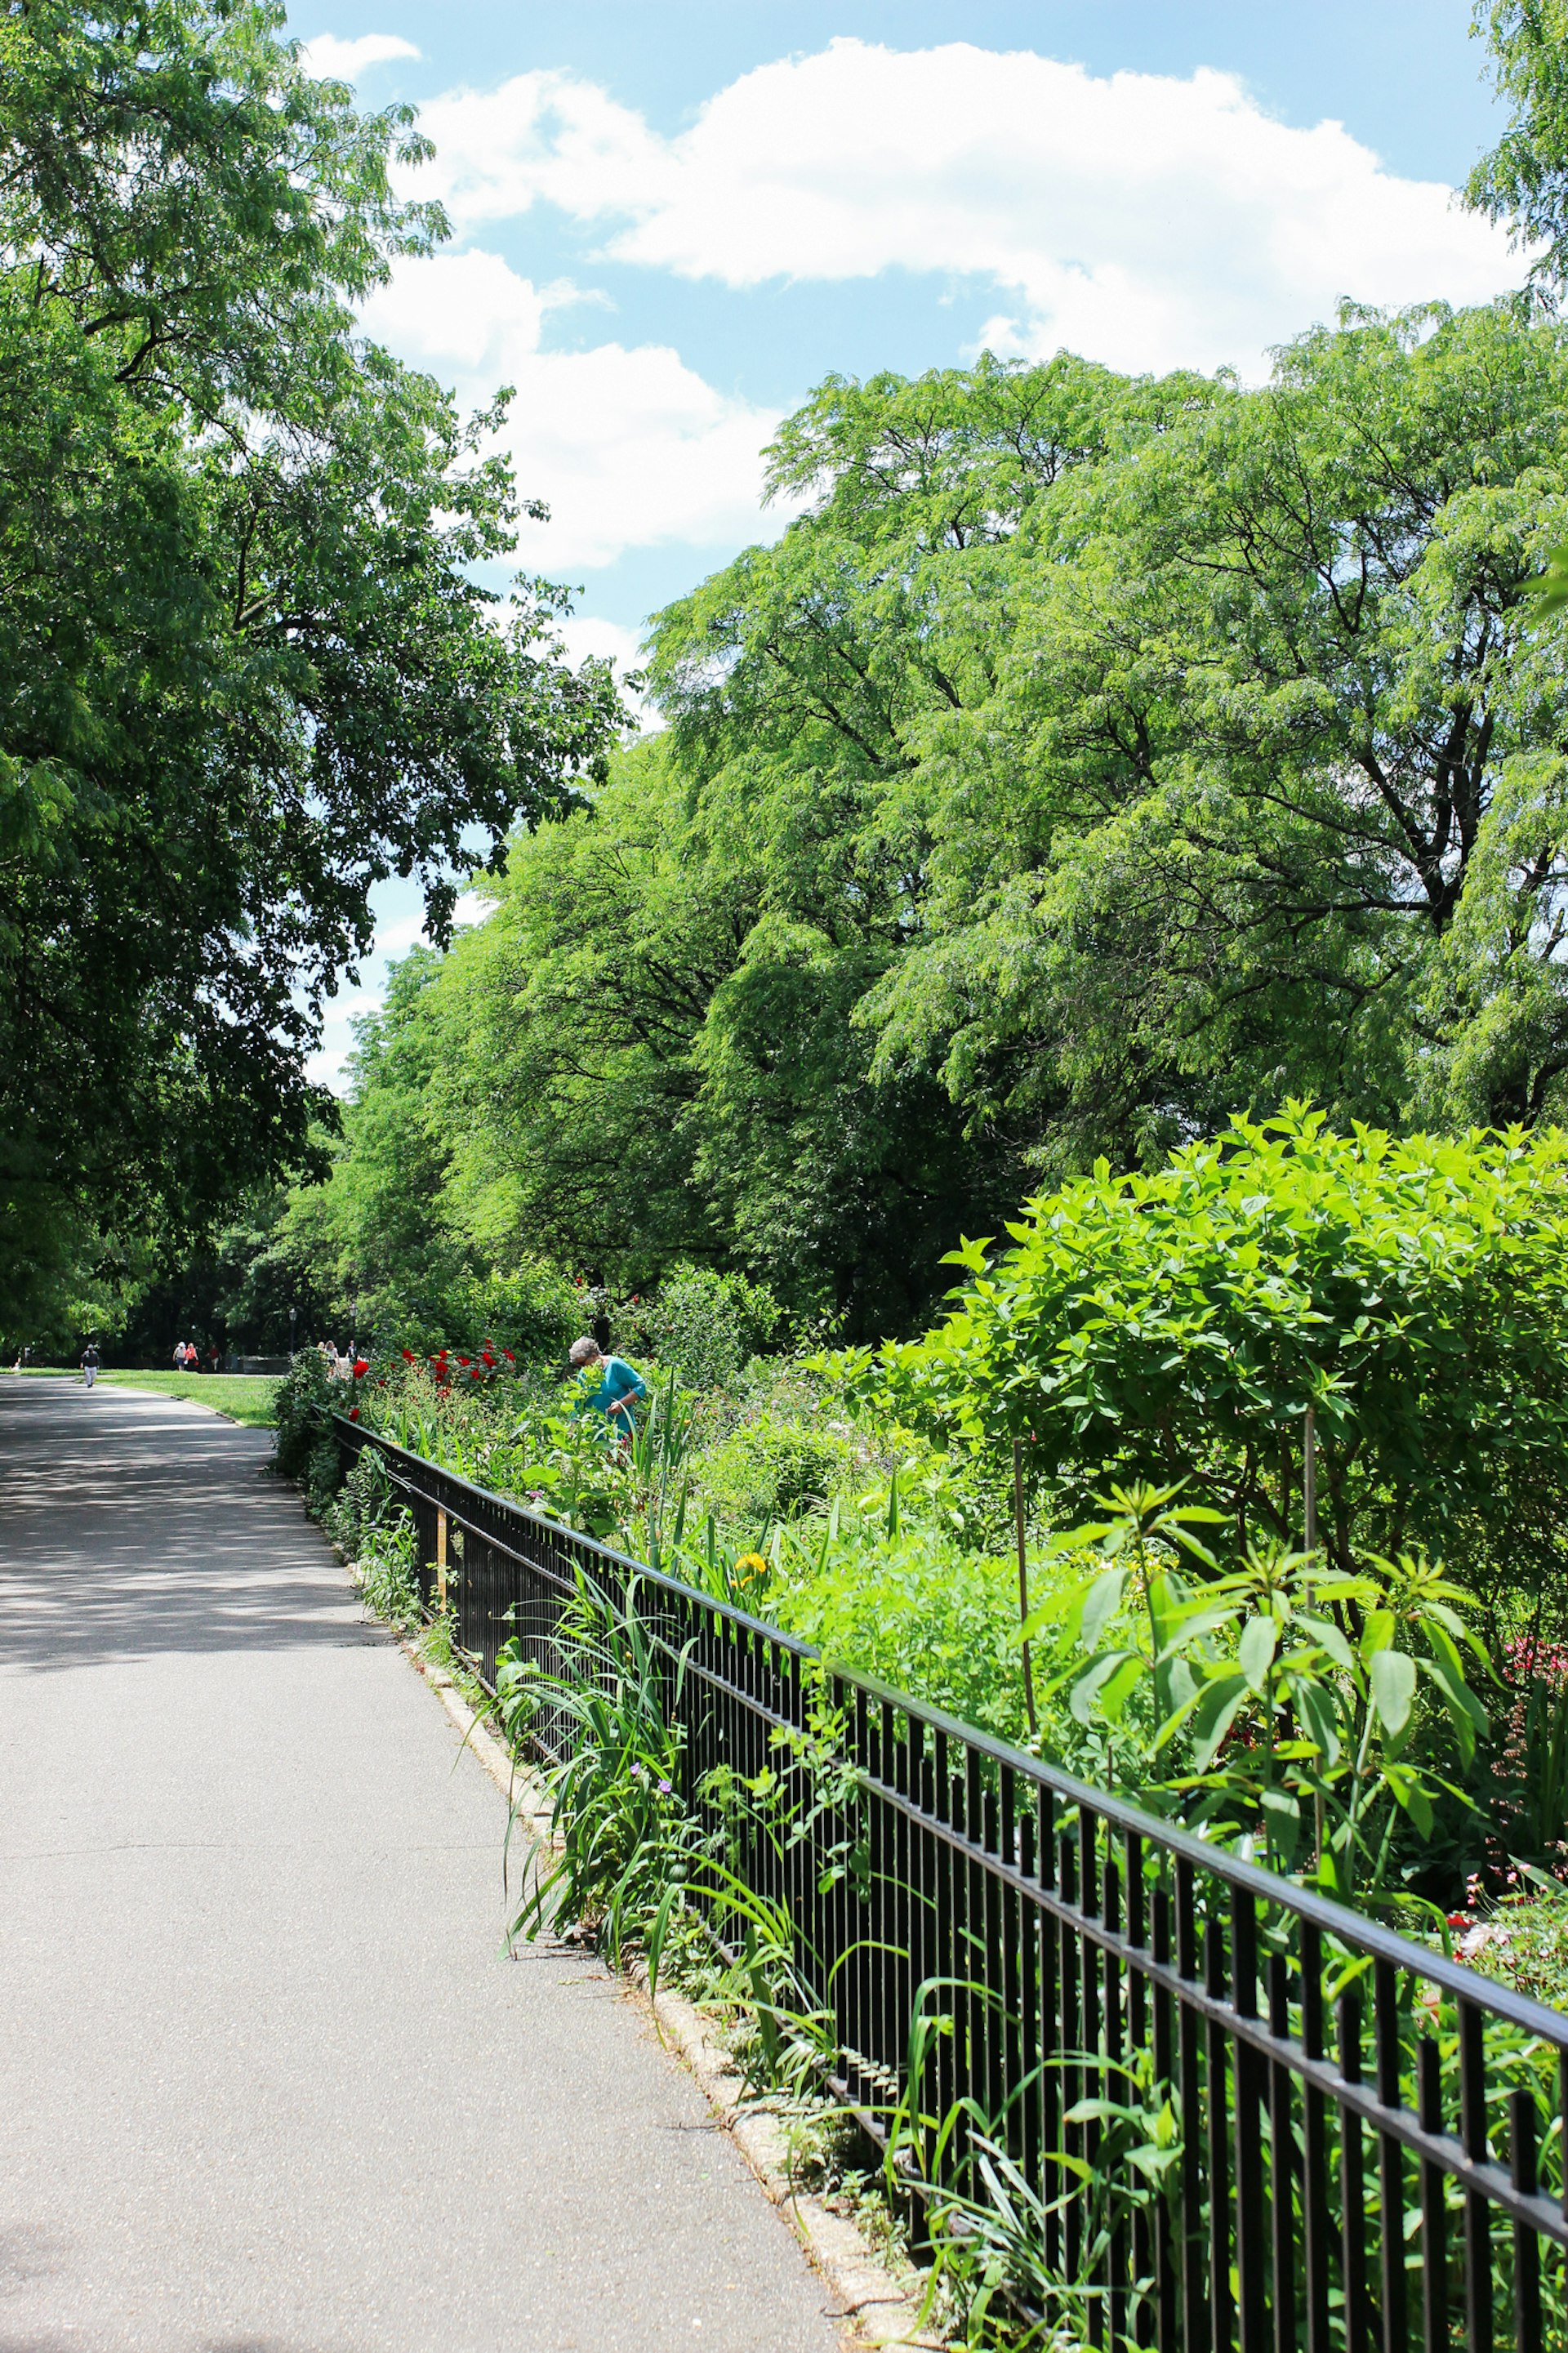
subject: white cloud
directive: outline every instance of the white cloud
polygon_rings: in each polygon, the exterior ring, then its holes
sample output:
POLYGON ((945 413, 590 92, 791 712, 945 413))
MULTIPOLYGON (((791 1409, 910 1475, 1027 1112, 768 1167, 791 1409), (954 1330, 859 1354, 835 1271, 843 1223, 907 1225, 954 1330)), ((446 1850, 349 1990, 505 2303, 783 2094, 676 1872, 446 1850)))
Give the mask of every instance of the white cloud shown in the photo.
POLYGON ((397 36, 372 35, 346 39, 325 33, 301 44, 300 61, 306 73, 315 79, 354 82, 369 67, 402 58, 417 59, 423 54, 415 45, 397 36))
POLYGON ((517 393, 504 437, 522 493, 545 500, 552 516, 549 525, 523 523, 519 558, 556 576, 611 562, 626 548, 675 541, 726 551, 759 530, 760 451, 776 425, 776 414, 714 390, 668 345, 605 343, 576 352, 542 349, 542 323, 550 311, 584 298, 566 286, 537 288, 494 254, 478 249, 404 261, 362 314, 365 332, 454 388, 465 406, 489 401, 499 385, 512 384, 517 393))
POLYGON ((981 277, 1002 297, 987 339, 1031 353, 1066 345, 1127 368, 1234 364, 1257 372, 1265 347, 1330 314, 1340 296, 1382 304, 1428 299, 1484 300, 1519 278, 1502 232, 1456 207, 1446 186, 1400 178, 1334 121, 1296 129, 1265 113, 1234 75, 1203 69, 1188 79, 1124 71, 1107 78, 1030 52, 999 53, 963 42, 909 53, 844 37, 819 53, 759 67, 713 96, 687 132, 667 140, 598 88, 557 71, 522 74, 491 93, 454 92, 422 110, 438 154, 426 183, 467 229, 545 202, 605 229, 610 257, 741 288, 781 279, 846 280, 895 269, 981 277))

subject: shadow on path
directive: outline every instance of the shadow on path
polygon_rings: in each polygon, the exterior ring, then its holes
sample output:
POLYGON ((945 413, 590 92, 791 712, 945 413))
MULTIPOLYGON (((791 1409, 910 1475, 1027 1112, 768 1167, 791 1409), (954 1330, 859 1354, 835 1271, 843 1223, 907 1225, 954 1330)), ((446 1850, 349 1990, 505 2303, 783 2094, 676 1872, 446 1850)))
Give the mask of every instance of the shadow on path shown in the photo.
POLYGON ((270 1472, 271 1434, 224 1422, 199 1407, 58 1382, 0 1377, 0 1662, 44 1671, 161 1654, 374 1642, 303 1511, 270 1472))

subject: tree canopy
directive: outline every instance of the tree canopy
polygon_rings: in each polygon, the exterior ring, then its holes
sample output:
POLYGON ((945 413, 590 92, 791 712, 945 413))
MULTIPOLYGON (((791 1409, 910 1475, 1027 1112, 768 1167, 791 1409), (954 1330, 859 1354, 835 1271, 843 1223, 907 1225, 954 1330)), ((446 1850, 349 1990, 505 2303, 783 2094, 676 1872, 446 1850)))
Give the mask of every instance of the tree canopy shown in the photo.
POLYGON ((994 1230, 1028 1184, 1093 1162, 1158 1166, 1173 1145, 1306 1094, 1331 1118, 1401 1129, 1550 1119, 1568 1089, 1563 881, 1568 835, 1562 642, 1527 593, 1567 518, 1568 349, 1556 321, 1497 308, 1359 313, 1289 345, 1263 387, 1190 375, 1133 380, 1073 359, 825 385, 777 438, 770 480, 805 511, 656 618, 647 675, 667 723, 562 822, 514 839, 492 911, 422 987, 416 1018, 440 1034, 425 1108, 441 1140, 440 1212, 498 1262, 524 1245, 637 1283, 673 1256, 740 1265, 803 1311, 842 1314, 853 1332, 907 1328, 934 1295, 936 1261, 960 1230, 994 1230))
POLYGON ((1568 278, 1568 8, 1563 0, 1476 0, 1471 30, 1489 41, 1493 85, 1510 111, 1499 143, 1478 161, 1465 186, 1466 201, 1495 221, 1510 225, 1519 244, 1531 249, 1531 285, 1552 300, 1568 278))
POLYGON ((445 937, 456 888, 516 823, 569 805, 576 779, 598 773, 618 714, 607 674, 565 668, 552 632, 562 594, 530 581, 501 611, 474 575, 512 546, 517 498, 505 465, 484 451, 490 417, 462 420, 443 391, 356 333, 353 308, 403 254, 423 251, 446 230, 438 210, 396 199, 388 167, 422 153, 405 111, 358 114, 346 87, 307 76, 272 0, 29 0, 0 14, 0 1321, 15 1327, 96 1222, 200 1230, 244 1185, 300 1163, 326 1100, 305 1078, 323 996, 371 942, 370 888, 391 873, 420 878, 437 937, 445 937))

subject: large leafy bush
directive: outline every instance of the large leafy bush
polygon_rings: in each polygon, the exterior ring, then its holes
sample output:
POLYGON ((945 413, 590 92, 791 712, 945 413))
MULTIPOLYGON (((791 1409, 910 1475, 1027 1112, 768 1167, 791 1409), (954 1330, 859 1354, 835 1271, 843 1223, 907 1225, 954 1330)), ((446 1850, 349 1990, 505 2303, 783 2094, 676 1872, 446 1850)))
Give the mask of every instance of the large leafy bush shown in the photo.
POLYGON ((969 1274, 947 1319, 922 1340, 859 1359, 858 1378, 907 1419, 1005 1466, 1019 1439, 1031 1485, 1064 1517, 1085 1519, 1110 1484, 1184 1482, 1185 1500, 1218 1510, 1217 1549, 1237 1557, 1248 1543, 1300 1540, 1304 1417, 1315 1413, 1321 1544, 1342 1574, 1366 1556, 1425 1547, 1460 1572, 1546 1594, 1568 1503, 1568 1137, 1556 1131, 1447 1140, 1330 1132, 1318 1113, 1299 1107, 1263 1125, 1237 1118, 1219 1139, 1182 1149, 1158 1175, 1113 1177, 1107 1168, 1031 1202, 999 1258, 977 1241, 953 1254, 969 1274))

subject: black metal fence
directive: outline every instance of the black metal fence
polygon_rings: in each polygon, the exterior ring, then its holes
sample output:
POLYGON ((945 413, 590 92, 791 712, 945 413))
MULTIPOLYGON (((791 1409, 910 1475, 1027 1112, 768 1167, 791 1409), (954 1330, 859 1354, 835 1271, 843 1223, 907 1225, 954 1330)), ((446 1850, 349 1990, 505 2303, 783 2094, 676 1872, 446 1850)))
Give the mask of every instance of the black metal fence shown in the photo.
POLYGON ((680 1671, 668 1685, 683 1736, 683 1797, 701 1818, 723 1776, 780 1775, 795 1834, 746 1839, 738 1866, 794 1923, 797 1960, 826 2020, 836 2091, 874 2121, 900 2102, 931 2178, 969 2200, 968 2223, 1025 2282, 1033 2262, 1094 2345, 1149 2344, 1166 2353, 1439 2353, 1568 2347, 1568 2193, 1561 2123, 1568 2099, 1568 2020, 1309 1891, 1304 1891, 870 1679, 824 1665, 807 1645, 340 1420, 345 1450, 375 1444, 415 1520, 426 1597, 453 1609, 457 1637, 488 1680, 509 1637, 547 1671, 563 1666, 556 1630, 582 1579, 637 1609, 680 1671))

